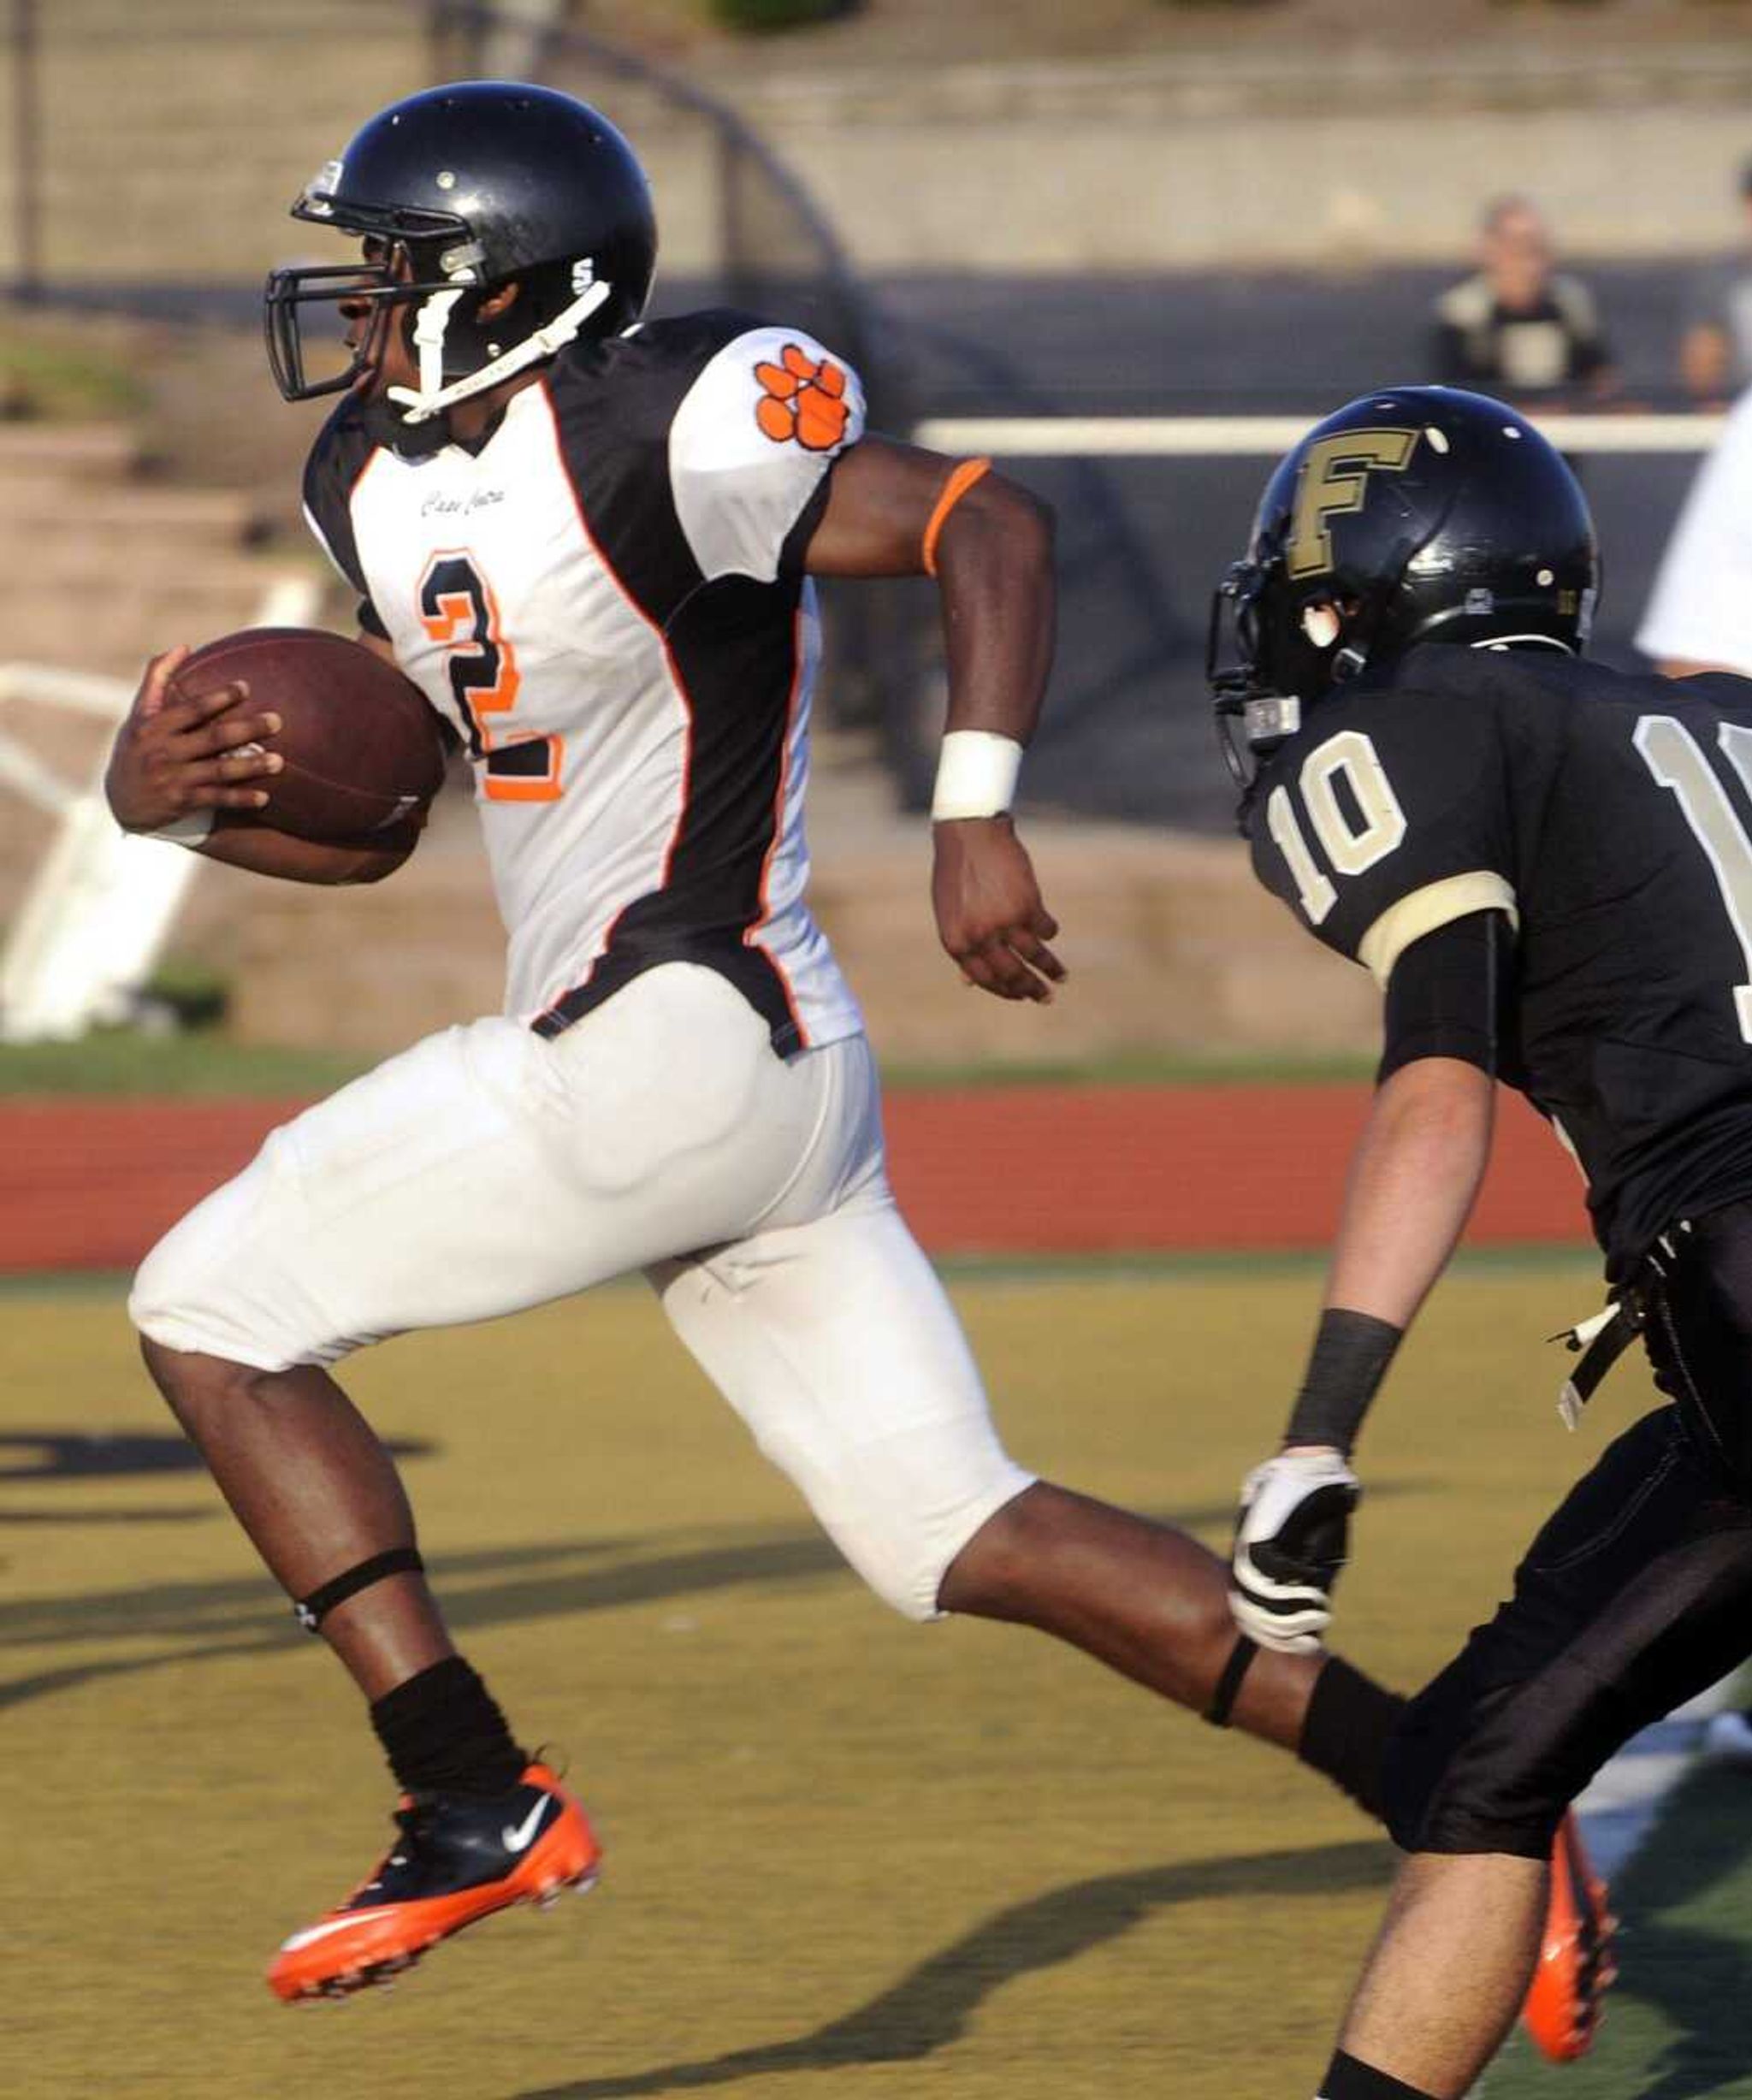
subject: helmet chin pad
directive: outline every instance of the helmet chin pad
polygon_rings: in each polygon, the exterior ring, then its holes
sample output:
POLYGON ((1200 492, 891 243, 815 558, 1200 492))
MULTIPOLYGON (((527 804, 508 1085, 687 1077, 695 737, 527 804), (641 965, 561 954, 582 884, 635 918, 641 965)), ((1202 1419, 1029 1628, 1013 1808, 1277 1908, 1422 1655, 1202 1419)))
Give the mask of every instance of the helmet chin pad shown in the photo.
POLYGON ((465 287, 435 294, 422 303, 412 335, 418 364, 419 385, 413 388, 391 387, 386 390, 386 399, 401 409, 403 420, 411 426, 424 423, 457 403, 483 393, 552 356, 579 334, 590 316, 613 297, 613 287, 606 282, 592 283, 554 317, 482 366, 447 381, 445 348, 452 313, 466 292, 465 287))

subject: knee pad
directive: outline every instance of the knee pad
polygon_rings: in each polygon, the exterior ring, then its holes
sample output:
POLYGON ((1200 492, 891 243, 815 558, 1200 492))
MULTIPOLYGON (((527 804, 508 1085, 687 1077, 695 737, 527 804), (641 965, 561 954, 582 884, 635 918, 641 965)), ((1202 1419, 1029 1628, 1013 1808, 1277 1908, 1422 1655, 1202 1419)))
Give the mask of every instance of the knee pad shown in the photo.
POLYGON ((148 1253, 133 1280, 127 1303, 128 1318, 139 1334, 170 1350, 219 1357, 267 1371, 281 1370, 306 1358, 292 1324, 306 1309, 302 1294, 287 1275, 273 1273, 257 1256, 240 1254, 248 1243, 244 1231, 260 1168, 256 1167, 213 1192, 168 1232, 148 1253))
POLYGON ((172 1347, 184 1346, 175 1337, 181 1309, 195 1297, 202 1263, 192 1257, 186 1218, 157 1241, 144 1259, 133 1278, 127 1304, 127 1317, 139 1334, 172 1347))
POLYGON ((1433 1798, 1454 1752, 1453 1728, 1459 1724, 1468 1701, 1461 1688, 1450 1684, 1459 1667, 1458 1662, 1406 1706, 1389 1738, 1382 1767, 1383 1819, 1394 1844, 1407 1853, 1423 1849, 1418 1841, 1433 1798))
POLYGON ((881 1601, 914 1624, 926 1624, 944 1617, 936 1600, 950 1561, 924 1549, 923 1541, 894 1537, 875 1540, 865 1529, 828 1526, 830 1536, 860 1578, 881 1601))
POLYGON ((987 1522, 1033 1482, 1033 1477, 1005 1459, 1001 1476, 990 1480, 976 1495, 957 1500, 953 1507, 932 1507, 928 1501, 847 1504, 838 1500, 829 1505, 812 1494, 810 1500, 815 1516, 848 1563, 877 1596, 909 1620, 923 1624, 944 1617, 937 1600, 951 1565, 987 1522))
POLYGON ((1474 1701, 1462 1677, 1451 1669, 1411 1704, 1390 1741, 1384 1779, 1388 1832, 1405 1852, 1506 1855, 1544 1858, 1583 1772, 1600 1762, 1590 1748, 1601 1724, 1586 1679, 1569 1684, 1556 1666, 1531 1685, 1499 1690, 1474 1701))

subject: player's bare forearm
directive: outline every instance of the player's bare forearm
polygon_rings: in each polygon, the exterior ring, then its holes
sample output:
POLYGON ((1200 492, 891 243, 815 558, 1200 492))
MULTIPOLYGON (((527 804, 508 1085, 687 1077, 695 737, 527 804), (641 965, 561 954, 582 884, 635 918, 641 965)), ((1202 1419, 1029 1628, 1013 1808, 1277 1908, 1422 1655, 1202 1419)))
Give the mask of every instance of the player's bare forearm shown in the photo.
POLYGON ((1347 1558, 1349 1520, 1359 1492, 1349 1454, 1402 1332, 1444 1269, 1469 1216, 1489 1151, 1495 1082, 1482 1068, 1455 1057, 1425 1057, 1401 1065, 1382 1085, 1352 1159, 1321 1322, 1281 1449, 1247 1475, 1231 1554, 1231 1607, 1241 1630, 1263 1645, 1293 1652, 1311 1652, 1330 1624, 1332 1588, 1347 1558))
POLYGON ((274 878, 326 886, 352 886, 381 882, 399 869, 412 854, 425 821, 423 813, 360 839, 314 842, 255 822, 232 823, 221 815, 198 849, 203 857, 274 878))
POLYGON ((1477 1066, 1457 1058, 1428 1056, 1400 1067, 1380 1088, 1351 1162, 1341 1225, 1329 1269, 1324 1304, 1369 1315, 1401 1328, 1407 1326, 1449 1260, 1471 1213, 1489 1157, 1494 1120, 1495 1082, 1477 1066))
MULTIPOLYGON (((1038 722, 1054 645, 1056 610, 1051 512, 1027 491, 989 470, 973 479, 944 455, 867 437, 837 462, 825 512, 808 548, 808 566, 814 575, 893 577, 934 571, 941 598, 950 671, 946 732, 973 731, 1026 747, 1038 722)), ((932 898, 940 940, 967 982, 1007 999, 1045 1003, 1065 972, 1047 944, 1058 932, 1006 807, 995 795, 983 807, 935 824, 932 898)))
POLYGON ((1027 744, 1037 727, 1057 637, 1052 516, 1045 506, 1015 484, 989 474, 964 495, 944 524, 937 556, 950 677, 945 730, 983 730, 1027 744))
MULTIPOLYGON (((968 486, 941 520, 932 546, 947 644, 950 690, 946 728, 986 731, 1027 744, 1038 722, 1055 642, 1056 613, 1052 518, 1048 506, 1006 476, 991 470, 968 486)), ((816 576, 859 577, 916 576, 927 573, 926 539, 957 463, 938 453, 867 436, 836 463, 826 510, 808 547, 807 567, 816 576)))

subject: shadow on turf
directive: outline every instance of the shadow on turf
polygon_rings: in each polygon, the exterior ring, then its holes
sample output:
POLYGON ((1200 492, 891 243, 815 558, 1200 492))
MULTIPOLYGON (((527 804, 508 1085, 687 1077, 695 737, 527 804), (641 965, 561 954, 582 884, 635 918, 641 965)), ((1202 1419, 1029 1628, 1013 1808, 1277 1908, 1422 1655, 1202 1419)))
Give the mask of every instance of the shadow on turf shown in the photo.
POLYGON ((1068 1961, 1133 1929, 1154 1912, 1211 1897, 1311 1896, 1387 1885, 1394 1857, 1384 1840, 1180 1863, 1095 1878, 1056 1890, 999 1913, 945 1949, 927 1958, 891 1988, 842 2018, 798 2038, 631 2073, 593 2078, 522 2094, 517 2100, 618 2100, 736 2083, 746 2078, 916 2061, 944 2049, 963 2036, 985 2000, 1021 1975, 1068 1961))
MULTIPOLYGON (((559 1541, 444 1555, 434 1560, 435 1579, 448 1624, 455 1633, 695 1596, 746 1585, 853 1579, 836 1549, 817 1531, 773 1534, 765 1530, 682 1552, 660 1552, 661 1540, 629 1536, 559 1541)), ((0 1683, 0 1710, 98 1682, 203 1660, 305 1653, 305 1642, 268 1577, 253 1576, 86 1592, 0 1603, 0 1650, 44 1646, 56 1653, 56 1667, 0 1683), (70 1646, 153 1637, 175 1645, 154 1653, 82 1662, 60 1659, 70 1646)), ((1233 1514, 1231 1505, 1155 1512, 1159 1520, 1193 1529, 1223 1523, 1233 1514)), ((1376 1494, 1406 1491, 1403 1483, 1376 1494)))
MULTIPOLYGON (((851 1578, 834 1548, 820 1533, 767 1534, 677 1553, 655 1551, 661 1541, 630 1536, 554 1541, 451 1554, 435 1561, 435 1576, 450 1627, 460 1635, 493 1627, 695 1596, 743 1585, 851 1578)), ((140 1675, 169 1665, 251 1656, 303 1656, 307 1645, 268 1578, 255 1576, 90 1592, 0 1603, 0 1650, 47 1647, 56 1655, 54 1667, 0 1683, 0 1710, 99 1682, 140 1675), (173 1643, 154 1653, 83 1662, 65 1660, 68 1647, 142 1637, 173 1643)))
MULTIPOLYGON (((205 1474, 205 1463, 197 1447, 179 1432, 74 1432, 56 1428, 0 1433, 0 1483, 22 1491, 67 1482, 131 1480, 150 1476, 205 1474)), ((222 1513, 216 1502, 185 1506, 158 1505, 108 1510, 62 1504, 53 1496, 44 1507, 0 1506, 0 1527, 58 1523, 107 1524, 197 1521, 222 1513)), ((426 1440, 392 1440, 386 1447, 400 1460, 433 1456, 441 1447, 426 1440)))

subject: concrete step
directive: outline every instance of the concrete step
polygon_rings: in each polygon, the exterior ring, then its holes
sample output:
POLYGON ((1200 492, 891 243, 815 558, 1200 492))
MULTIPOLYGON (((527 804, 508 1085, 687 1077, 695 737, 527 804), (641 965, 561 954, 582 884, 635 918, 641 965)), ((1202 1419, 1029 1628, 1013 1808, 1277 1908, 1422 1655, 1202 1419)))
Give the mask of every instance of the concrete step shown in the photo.
POLYGON ((4 512, 0 513, 0 538, 10 532, 30 546, 47 545, 63 535, 123 535, 132 533, 171 541, 181 550, 193 541, 234 547, 251 544, 264 529, 261 509, 249 495, 228 489, 192 488, 148 482, 81 487, 72 492, 64 476, 28 472, 4 476, 4 512))
POLYGON ((44 10, 38 34, 46 50, 125 43, 137 50, 186 48, 192 38, 210 43, 220 38, 252 46, 305 45, 317 37, 364 33, 405 24, 411 13, 404 0, 301 0, 298 10, 231 9, 222 24, 212 0, 154 0, 148 15, 135 0, 59 0, 52 10, 44 10))
POLYGON ((136 603, 162 595, 175 600, 250 589, 274 571, 275 565, 240 548, 186 548, 180 543, 136 538, 128 548, 126 565, 118 559, 114 536, 100 526, 86 536, 80 534, 74 518, 38 536, 17 529, 0 530, 0 549, 8 563, 9 585, 43 593, 80 591, 101 586, 106 603, 136 603))
POLYGON ((134 679, 148 655, 184 641, 197 645, 257 622, 266 590, 283 568, 265 560, 257 565, 234 565, 222 577, 204 572, 206 564, 178 576, 149 577, 120 586, 66 579, 44 591, 15 576, 15 594, 9 610, 5 646, 7 660, 47 663, 134 679))
POLYGON ((0 491, 9 495, 15 481, 71 480, 81 482, 121 479, 138 469, 142 453, 133 432, 122 423, 64 424, 26 421, 0 422, 0 491))
POLYGON ((410 862, 384 884, 338 891, 268 881, 220 867, 202 874, 192 901, 187 933, 180 933, 175 945, 186 953, 189 932, 200 939, 198 953, 231 970, 230 1032, 241 1040, 388 1052, 443 1026, 498 1010, 502 997, 504 940, 475 818, 465 794, 452 790, 439 800, 430 829, 410 862))
MULTIPOLYGON (((1026 828, 1049 901, 1066 929, 1057 948, 1073 976, 1051 1007, 1012 1005, 962 988, 939 947, 928 903, 929 837, 920 821, 879 815, 885 784, 873 778, 867 793, 843 780, 832 801, 867 803, 869 820, 851 839, 821 824, 812 902, 865 1009, 878 1053, 894 1061, 1035 1063, 1163 1050, 1316 1054, 1368 1050, 1378 1026, 1378 1000, 1366 976, 1314 946, 1252 879, 1240 843, 1164 836, 1152 830, 1034 822, 1026 828)), ((382 886, 356 892, 320 892, 216 871, 204 878, 178 948, 188 945, 233 973, 233 1030, 245 1040, 390 1051, 449 1023, 499 1009, 504 944, 474 823, 464 796, 442 797, 432 831, 408 866, 382 886)))

